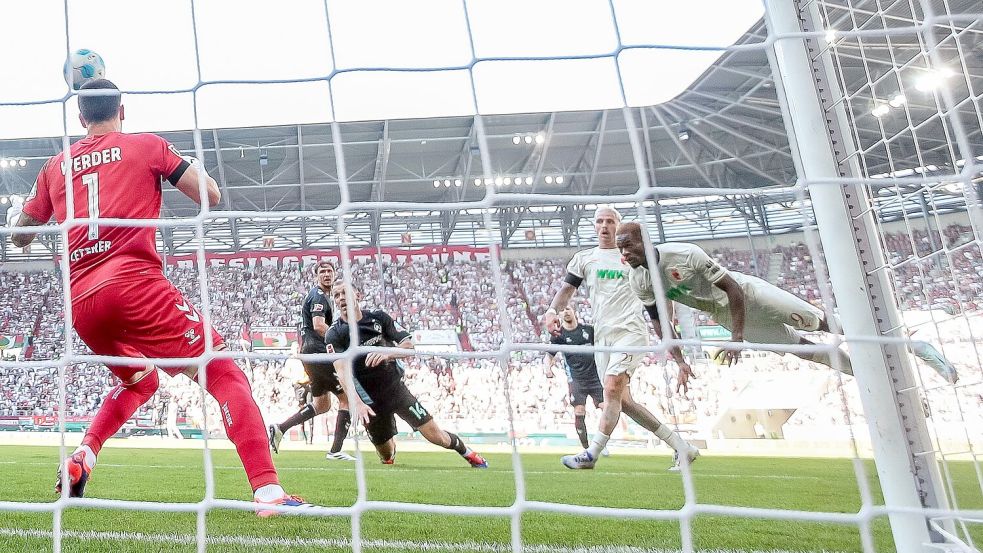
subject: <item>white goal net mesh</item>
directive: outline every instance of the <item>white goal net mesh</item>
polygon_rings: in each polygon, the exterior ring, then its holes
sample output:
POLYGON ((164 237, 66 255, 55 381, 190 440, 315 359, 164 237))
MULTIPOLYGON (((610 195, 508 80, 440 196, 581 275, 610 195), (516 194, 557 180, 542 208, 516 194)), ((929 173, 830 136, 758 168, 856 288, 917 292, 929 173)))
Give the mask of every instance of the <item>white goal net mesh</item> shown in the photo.
MULTIPOLYGON (((360 8, 316 1, 292 19, 263 3, 186 2, 165 10, 186 10, 187 28, 171 29, 194 64, 160 87, 138 60, 107 58, 108 78, 132 70, 136 84, 117 79, 131 109, 175 113, 176 121, 138 120, 145 131, 185 131, 181 152, 196 156, 223 187, 223 204, 199 209, 167 195, 161 220, 97 219, 104 225, 158 227, 168 275, 230 344, 196 359, 140 359, 163 368, 232 357, 250 377, 256 397, 284 394, 268 380, 295 356, 263 343, 291 324, 300 300, 277 290, 311 283, 309 255, 337 258, 341 274, 360 282, 369 303, 398 315, 414 330, 431 330, 429 348, 406 362, 419 396, 451 430, 497 436, 503 451, 491 460, 510 467, 439 505, 389 493, 364 432, 355 430, 354 484, 291 465, 290 493, 338 485, 346 501, 304 511, 312 525, 215 532, 213 520, 248 516, 256 504, 217 493, 216 475, 242 469, 214 443, 223 443, 218 406, 188 381, 164 379, 154 416, 162 418, 169 400, 199 423, 204 456, 186 469, 203 493, 193 501, 131 495, 121 486, 113 496, 35 500, 36 492, 0 491, 0 535, 16 544, 70 552, 101 542, 210 550, 668 551, 785 549, 789 550, 914 551, 911 544, 893 544, 888 515, 921 513, 932 539, 961 551, 977 551, 983 535, 983 471, 978 456, 983 426, 983 6, 972 0, 848 0, 795 2, 813 27, 794 33, 770 32, 767 13, 755 2, 701 1, 688 11, 632 1, 440 3, 429 6, 368 1, 360 8), (706 314, 676 305, 679 336, 644 347, 550 346, 539 327, 571 252, 598 244, 591 217, 596 206, 611 205, 647 229, 653 243, 696 240, 725 267, 765 280, 822 308, 832 318, 839 309, 827 267, 844 261, 825 256, 811 193, 818 187, 858 185, 870 199, 852 215, 878 238, 880 257, 866 275, 886 275, 899 325, 866 335, 809 334, 815 345, 742 343, 743 361, 732 369, 713 362, 726 329, 706 314), (706 475, 684 463, 680 475, 659 475, 671 498, 632 505, 614 492, 633 489, 636 472, 603 475, 605 459, 587 476, 532 469, 526 455, 566 432, 565 393, 542 392, 541 359, 547 351, 647 353, 632 382, 632 394, 671 427, 713 452, 742 453, 725 438, 776 438, 800 444, 791 454, 849 456, 828 483, 820 466, 807 473, 740 474, 719 463, 706 475), (924 420, 901 423, 911 433, 925 432, 930 447, 909 452, 941 473, 936 486, 918 479, 910 485, 945 501, 922 509, 884 504, 871 458, 880 422, 864 409, 858 380, 796 357, 869 343, 903 344, 912 381, 897 397, 915 400, 924 420), (860 170, 840 179, 810 180, 800 173, 801 164, 776 69, 776 46, 801 41, 835 86, 816 85, 830 122, 842 115, 852 151, 838 151, 837 162, 860 170), (220 37, 265 60, 270 41, 262 23, 250 28, 245 12, 263 13, 268 26, 323 41, 314 53, 292 36, 273 54, 317 59, 299 71, 249 72, 249 61, 226 59, 202 25, 226 22, 243 30, 220 37), (590 535, 551 536, 542 528, 625 526, 626 541, 611 545, 590 535), (132 511, 192 516, 155 533, 124 526, 132 511), (692 391, 676 394, 676 369, 667 351, 682 345, 698 376, 692 391), (744 501, 718 489, 766 479, 767 494, 744 501), (472 516, 502 521, 489 538, 456 529, 472 516), (846 503, 788 501, 789 494, 821 494, 828 485, 846 494, 846 503), (717 10, 742 23, 739 33, 693 19, 717 10), (111 530, 86 527, 87 512, 110 513, 124 523, 111 530), (265 140, 257 128, 300 122, 279 140, 265 140), (414 63, 422 45, 450 52, 433 63, 414 63), (417 9, 435 16, 418 28, 408 29, 404 19, 417 9), (599 502, 577 499, 590 487, 610 488, 599 502), (232 158, 248 158, 259 171, 248 175, 232 158), (404 527, 432 525, 446 540, 404 527), (450 117, 466 120, 462 131, 451 129, 450 117), (437 330, 455 329, 450 346, 437 330), (747 536, 777 532, 775 542, 747 536), (253 187, 246 192, 227 184, 239 180, 253 187), (535 119, 513 114, 551 111, 535 119), (413 154, 429 160, 408 168, 413 154), (52 514, 39 527, 36 513, 52 514)), ((5 287, 3 340, 34 332, 33 344, 0 361, 2 416, 40 421, 58 432, 62 459, 71 451, 69 431, 98 408, 105 363, 127 360, 93 355, 72 331, 67 229, 93 221, 71 216, 64 224, 40 226, 32 252, 13 248, 2 226, 4 263, 56 262, 57 278, 0 272, 5 287), (17 319, 32 301, 43 308, 30 322, 17 319)), ((68 148, 77 129, 75 94, 51 95, 15 79, 0 94, 2 207, 19 202, 47 155, 68 148)), ((93 19, 80 1, 26 6, 22 18, 58 13, 67 33, 56 58, 80 46, 73 22, 93 19)), ((611 442, 640 448, 659 439, 628 422, 611 442)), ((436 487, 451 469, 419 466, 411 474, 436 487)), ((133 465, 126 480, 153 479, 154 466, 133 465)), ((24 465, 0 462, 3 476, 15 480, 24 465)), ((595 433, 599 415, 590 411, 587 429, 595 433)), ((352 359, 367 349, 359 345, 340 356, 352 359)), ((577 309, 589 319, 590 309, 582 296, 577 309)), ((644 466, 664 470, 661 458, 644 466)))

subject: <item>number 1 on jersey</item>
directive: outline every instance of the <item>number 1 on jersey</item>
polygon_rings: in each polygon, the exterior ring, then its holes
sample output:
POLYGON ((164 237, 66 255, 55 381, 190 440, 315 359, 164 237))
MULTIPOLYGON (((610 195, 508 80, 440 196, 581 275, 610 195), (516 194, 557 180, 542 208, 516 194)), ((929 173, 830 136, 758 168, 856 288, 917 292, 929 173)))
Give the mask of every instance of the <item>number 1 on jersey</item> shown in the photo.
MULTIPOLYGON (((99 209, 99 182, 98 173, 92 173, 81 176, 81 181, 83 185, 87 187, 88 197, 88 218, 98 218, 100 214, 99 209)), ((90 223, 88 226, 88 240, 98 240, 99 236, 99 228, 97 223, 90 223)))

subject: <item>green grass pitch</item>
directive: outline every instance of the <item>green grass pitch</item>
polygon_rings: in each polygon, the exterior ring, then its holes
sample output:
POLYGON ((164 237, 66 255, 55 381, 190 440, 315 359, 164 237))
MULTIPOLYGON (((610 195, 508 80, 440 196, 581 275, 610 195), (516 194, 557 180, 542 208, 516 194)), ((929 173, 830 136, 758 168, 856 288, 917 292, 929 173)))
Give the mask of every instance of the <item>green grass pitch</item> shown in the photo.
MULTIPOLYGON (((692 468, 699 502, 724 505, 855 513, 861 502, 851 461, 842 459, 807 459, 704 457, 692 468)), ((527 499, 592 506, 677 509, 683 504, 682 476, 667 472, 669 457, 617 455, 602 460, 595 471, 569 471, 561 466, 555 454, 523 453, 527 499)), ((423 453, 400 452, 395 466, 383 466, 366 457, 367 499, 451 505, 509 506, 516 498, 511 455, 489 454, 490 470, 472 470, 454 453, 439 451, 423 453)), ((203 453, 192 450, 106 448, 86 490, 88 498, 194 503, 204 497, 203 453)), ((75 508, 63 512, 63 552, 195 552, 196 514, 75 508)), ((368 551, 414 550, 480 552, 510 551, 510 518, 367 511, 363 516, 361 537, 368 551)), ((676 521, 647 521, 527 512, 521 519, 522 538, 529 551, 544 553, 567 551, 673 551, 681 547, 680 528, 676 521)), ((220 509, 207 513, 208 551, 350 551, 351 521, 348 517, 284 517, 262 520, 248 512, 220 509)), ((692 525, 697 550, 746 551, 860 551, 860 529, 851 525, 701 516, 692 525)), ((275 457, 285 489, 326 507, 351 505, 357 497, 354 464, 324 461, 322 453, 293 451, 275 457)), ((2 447, 0 451, 0 501, 47 502, 55 499, 52 488, 59 450, 49 447, 2 447)), ((34 552, 52 550, 53 514, 0 511, 0 552, 34 552)), ((217 497, 249 500, 248 485, 233 451, 213 451, 217 497)), ((983 499, 971 464, 949 465, 962 508, 982 508, 983 499)), ((887 519, 876 519, 871 528, 878 551, 893 551, 887 519)), ((877 503, 881 501, 872 463, 865 464, 877 503)))

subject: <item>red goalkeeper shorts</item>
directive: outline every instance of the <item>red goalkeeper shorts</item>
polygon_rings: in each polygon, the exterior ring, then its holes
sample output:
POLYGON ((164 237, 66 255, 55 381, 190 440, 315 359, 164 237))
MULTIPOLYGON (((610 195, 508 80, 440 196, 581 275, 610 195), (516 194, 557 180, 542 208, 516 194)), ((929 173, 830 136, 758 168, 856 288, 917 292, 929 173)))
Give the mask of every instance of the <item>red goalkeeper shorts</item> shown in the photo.
MULTIPOLYGON (((205 334, 204 318, 163 275, 152 275, 145 279, 113 282, 74 303, 72 312, 75 331, 95 354, 137 358, 187 358, 199 356, 205 351, 205 334)), ((125 383, 136 373, 145 370, 147 365, 124 365, 108 364, 108 368, 125 383)), ((173 376, 184 371, 185 367, 168 366, 160 369, 173 376)), ((224 340, 215 330, 211 329, 213 348, 223 344, 224 340)))

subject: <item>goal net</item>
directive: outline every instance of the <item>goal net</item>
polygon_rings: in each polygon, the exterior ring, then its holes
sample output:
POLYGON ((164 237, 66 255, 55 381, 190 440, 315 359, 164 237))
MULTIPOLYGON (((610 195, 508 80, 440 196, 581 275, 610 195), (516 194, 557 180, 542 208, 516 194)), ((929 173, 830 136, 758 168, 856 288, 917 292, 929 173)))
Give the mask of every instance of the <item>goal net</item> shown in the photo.
MULTIPOLYGON (((0 45, 32 57, 0 82, 0 210, 8 213, 0 255, 0 428, 1 474, 13 484, 0 492, 0 534, 14 549, 68 551, 150 547, 205 550, 668 551, 977 551, 983 536, 983 468, 977 455, 983 433, 983 7, 973 0, 611 1, 294 2, 285 7, 264 2, 94 3, 72 1, 12 4, 0 24, 0 45), (328 259, 364 293, 365 305, 386 310, 413 332, 417 353, 405 360, 406 382, 444 428, 457 432, 492 462, 489 472, 467 474, 454 456, 412 457, 382 471, 362 425, 353 427, 354 465, 328 467, 302 440, 321 445, 331 431, 325 419, 291 432, 276 462, 285 488, 320 506, 270 523, 254 520, 241 469, 224 436, 219 405, 185 377, 169 378, 121 432, 168 435, 168 442, 126 441, 164 449, 146 457, 136 448, 114 456, 111 442, 85 498, 49 497, 50 470, 73 449, 113 382, 103 364, 130 360, 93 355, 73 330, 67 229, 92 224, 156 227, 166 274, 230 347, 191 359, 140 359, 162 368, 231 357, 247 375, 267 423, 295 412, 296 317, 317 260, 328 259), (822 308, 831 332, 806 332, 800 344, 731 341, 732 321, 683 305, 655 278, 662 334, 678 336, 635 347, 551 345, 541 325, 573 252, 598 246, 593 214, 608 205, 647 230, 646 253, 664 242, 694 242, 726 269, 760 279, 822 308), (45 161, 81 136, 76 98, 58 74, 66 54, 84 46, 99 52, 124 96, 126 132, 159 132, 184 154, 196 156, 222 189, 220 205, 200 207, 167 189, 160 220, 109 220, 79 215, 42 227, 29 248, 14 248, 12 224, 45 161), (546 378, 544 355, 597 352, 645 355, 629 386, 635 399, 704 453, 698 462, 666 474, 672 449, 625 416, 595 471, 567 472, 558 456, 579 451, 565 377, 546 378), (697 376, 683 392, 670 350, 680 345, 697 376), (740 363, 723 367, 718 353, 738 348, 740 363), (849 352, 854 374, 836 360, 836 350, 849 352), (143 37, 151 22, 163 40, 143 37), (832 368, 804 360, 833 357, 832 368)), ((341 354, 304 354, 304 361, 351 360, 368 349, 358 345, 341 354)), ((582 322, 594 322, 588 293, 582 288, 572 301, 582 322)), ((601 411, 587 407, 587 432, 596 433, 601 411)), ((397 448, 413 433, 401 426, 397 448)))

